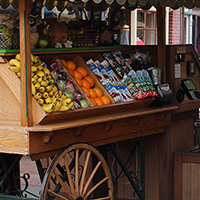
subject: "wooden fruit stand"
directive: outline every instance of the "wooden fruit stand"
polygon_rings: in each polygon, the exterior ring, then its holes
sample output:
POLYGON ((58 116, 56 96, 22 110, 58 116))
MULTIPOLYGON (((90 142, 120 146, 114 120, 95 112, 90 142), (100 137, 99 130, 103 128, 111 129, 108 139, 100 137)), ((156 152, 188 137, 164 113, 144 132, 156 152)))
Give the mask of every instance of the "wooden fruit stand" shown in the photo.
MULTIPOLYGON (((78 55, 85 59, 98 57, 102 53, 111 51, 116 49, 116 47, 87 48, 83 49, 75 48, 71 50, 54 50, 40 51, 36 49, 31 50, 30 27, 28 19, 28 15, 31 9, 32 1, 21 0, 18 6, 20 22, 20 45, 21 67, 21 79, 8 69, 9 65, 7 61, 14 56, 17 52, 1 53, 0 68, 0 81, 1 85, 0 96, 0 151, 2 154, 25 155, 29 156, 33 160, 39 161, 40 159, 55 156, 46 174, 40 174, 43 183, 40 199, 48 199, 49 195, 60 198, 63 189, 67 194, 69 199, 86 199, 100 185, 105 182, 107 190, 104 197, 93 194, 96 199, 114 199, 114 195, 111 176, 108 167, 104 158, 94 147, 130 140, 137 138, 145 138, 145 176, 145 190, 140 191, 138 187, 131 183, 139 199, 171 199, 173 191, 170 185, 172 177, 172 154, 179 148, 192 145, 191 133, 194 117, 197 118, 199 104, 199 100, 191 101, 186 99, 180 106, 174 98, 172 104, 153 108, 149 106, 154 99, 136 100, 124 103, 114 103, 107 105, 77 110, 68 111, 64 113, 54 113, 48 114, 44 112, 36 101, 32 96, 31 87, 31 53, 40 56, 42 60, 48 63, 50 58, 57 56, 64 59, 75 59, 78 55), (92 185, 87 193, 86 191, 90 183, 99 166, 101 166, 102 174, 102 180, 93 180, 94 188, 92 185), (80 178, 79 169, 80 162, 87 169, 92 171, 86 173, 84 168, 80 178), (188 140, 180 143, 179 138, 181 130, 188 140), (93 167, 89 161, 91 153, 96 159, 93 167), (71 177, 71 169, 74 173, 74 183, 71 177), (153 167, 152 156, 157 163, 153 167), (70 186, 66 188, 63 178, 70 186), (83 182, 86 177, 91 181, 83 182), (50 186, 55 179, 53 189, 50 186), (186 126, 185 130, 180 129, 186 126), (155 177, 151 176, 153 172, 155 177), (92 174, 87 177, 86 174, 92 174), (185 122, 185 126, 181 125, 185 122)), ((175 54, 186 54, 185 62, 190 59, 195 59, 199 68, 200 62, 194 57, 195 53, 191 46, 186 46, 182 47, 186 51, 180 52, 174 47, 164 47, 164 51, 159 51, 162 45, 160 43, 159 47, 155 46, 138 47, 143 51, 149 49, 154 58, 152 62, 159 63, 162 68, 164 75, 164 81, 169 81, 175 93, 179 83, 174 84, 172 74, 174 63, 167 62, 172 69, 166 69, 166 63, 163 63, 166 57, 165 52, 173 49, 175 54)), ((122 52, 127 53, 135 51, 135 46, 130 47, 118 47, 122 52)), ((197 76, 199 78, 199 69, 195 75, 196 85, 200 86, 197 76)), ((130 182, 134 182, 130 178, 125 168, 124 171, 130 182)), ((159 42, 163 33, 159 32, 159 42)), ((110 147, 112 152, 116 153, 113 148, 110 147)), ((120 157, 118 161, 120 164, 120 157)), ((123 169, 123 162, 121 166, 123 169)))

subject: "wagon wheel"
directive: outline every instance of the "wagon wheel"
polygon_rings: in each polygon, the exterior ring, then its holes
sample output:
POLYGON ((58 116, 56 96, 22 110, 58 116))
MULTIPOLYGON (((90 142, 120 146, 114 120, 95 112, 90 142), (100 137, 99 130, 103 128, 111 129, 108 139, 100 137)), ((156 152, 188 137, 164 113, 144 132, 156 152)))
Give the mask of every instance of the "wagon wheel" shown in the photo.
POLYGON ((109 169, 105 160, 98 150, 92 146, 87 144, 82 143, 78 143, 65 148, 56 155, 49 167, 46 173, 43 181, 41 193, 40 200, 51 200, 55 199, 72 200, 113 200, 113 185, 111 175, 109 169))

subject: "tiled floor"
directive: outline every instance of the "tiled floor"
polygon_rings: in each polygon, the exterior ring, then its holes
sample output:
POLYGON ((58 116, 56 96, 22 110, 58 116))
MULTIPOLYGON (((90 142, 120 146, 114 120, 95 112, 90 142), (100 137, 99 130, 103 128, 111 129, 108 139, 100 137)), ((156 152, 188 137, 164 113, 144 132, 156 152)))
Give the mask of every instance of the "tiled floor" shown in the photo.
MULTIPOLYGON (((41 184, 37 169, 36 164, 33 160, 32 162, 31 159, 29 157, 23 156, 20 162, 20 175, 22 176, 26 173, 27 173, 31 176, 30 177, 28 180, 28 186, 27 191, 30 192, 28 193, 24 193, 28 195, 26 196, 29 197, 34 198, 34 196, 30 194, 29 193, 31 193, 39 197, 39 195, 41 188, 41 184)), ((21 187, 23 190, 25 186, 25 182, 22 178, 21 180, 21 187)))

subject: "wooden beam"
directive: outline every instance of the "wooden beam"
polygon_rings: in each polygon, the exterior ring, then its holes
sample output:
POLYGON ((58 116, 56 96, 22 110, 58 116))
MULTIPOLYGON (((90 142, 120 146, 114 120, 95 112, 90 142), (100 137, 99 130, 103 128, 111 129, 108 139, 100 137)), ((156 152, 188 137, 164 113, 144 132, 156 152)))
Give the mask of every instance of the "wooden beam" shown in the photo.
POLYGON ((19 17, 20 39, 20 47, 21 67, 21 125, 24 126, 28 126, 32 125, 32 105, 31 74, 31 40, 30 29, 30 25, 28 21, 28 14, 30 13, 31 5, 32 1, 28 0, 18 0, 19 17))
POLYGON ((158 48, 157 52, 158 60, 158 66, 161 68, 162 72, 162 82, 166 83, 166 39, 165 22, 165 7, 163 7, 158 3, 156 7, 157 11, 157 44, 158 42, 157 48, 158 48))

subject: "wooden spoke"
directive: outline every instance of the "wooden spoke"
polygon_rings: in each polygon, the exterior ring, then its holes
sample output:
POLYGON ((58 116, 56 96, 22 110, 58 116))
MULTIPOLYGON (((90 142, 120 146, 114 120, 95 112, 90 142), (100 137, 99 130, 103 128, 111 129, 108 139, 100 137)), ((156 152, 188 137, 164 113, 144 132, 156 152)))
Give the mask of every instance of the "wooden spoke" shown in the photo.
POLYGON ((91 181, 98 169, 101 164, 101 161, 99 161, 91 174, 85 186, 83 191, 82 196, 84 196, 86 191, 88 187, 91 182, 91 181))
POLYGON ((78 171, 79 165, 79 159, 78 161, 79 155, 79 149, 76 149, 75 162, 75 189, 77 197, 79 196, 79 186, 78 188, 79 180, 79 175, 78 171))
POLYGON ((89 192, 85 195, 84 199, 88 199, 86 198, 97 188, 103 183, 108 180, 108 177, 105 177, 104 179, 99 182, 93 187, 89 190, 89 192))
POLYGON ((78 143, 67 147, 60 151, 53 159, 45 174, 42 185, 40 200, 47 200, 51 195, 53 199, 70 200, 75 200, 79 199, 88 200, 113 200, 113 187, 111 175, 108 167, 106 162, 104 158, 97 149, 90 145, 82 143, 78 143))
POLYGON ((88 151, 86 159, 84 166, 84 168, 81 180, 80 185, 80 194, 82 194, 83 186, 85 179, 86 173, 88 166, 91 153, 91 151, 88 151))
POLYGON ((110 200, 112 198, 109 196, 108 197, 104 197, 95 199, 92 200, 110 200))
POLYGON ((69 199, 62 196, 50 190, 47 191, 47 192, 52 195, 60 199, 66 200, 70 200, 69 199))
POLYGON ((58 173, 58 171, 55 167, 54 173, 56 176, 56 177, 60 183, 67 194, 73 199, 75 198, 73 196, 65 184, 60 177, 58 173))
POLYGON ((70 172, 68 164, 67 158, 68 157, 64 156, 64 161, 66 170, 69 183, 70 187, 72 191, 72 194, 75 195, 75 191, 73 183, 70 172))

